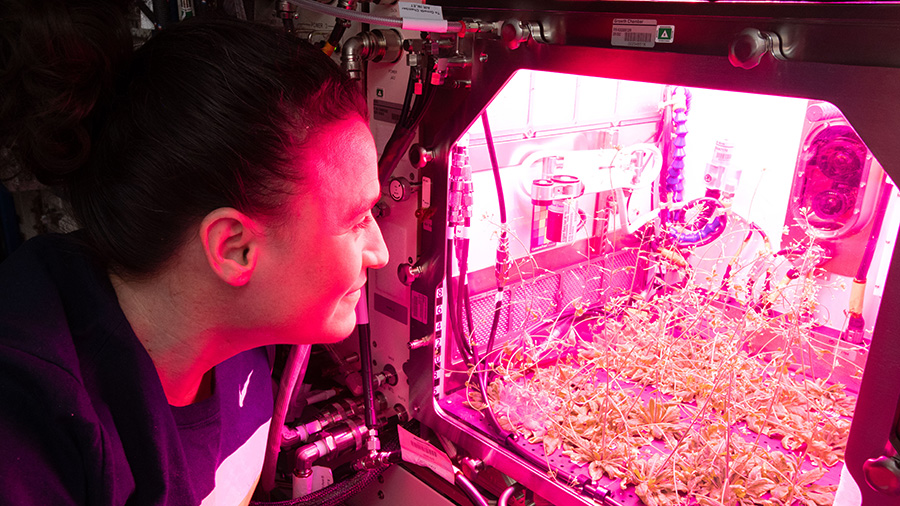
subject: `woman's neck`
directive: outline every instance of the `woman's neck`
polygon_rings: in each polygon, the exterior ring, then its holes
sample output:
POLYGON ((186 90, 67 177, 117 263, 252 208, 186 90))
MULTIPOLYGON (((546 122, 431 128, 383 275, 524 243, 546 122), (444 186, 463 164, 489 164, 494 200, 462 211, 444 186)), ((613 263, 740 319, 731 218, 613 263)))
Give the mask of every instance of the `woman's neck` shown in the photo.
POLYGON ((212 368, 227 357, 219 357, 213 342, 213 336, 204 325, 202 315, 186 296, 185 290, 172 290, 165 277, 155 278, 148 281, 126 281, 112 274, 110 278, 122 310, 131 327, 153 362, 169 404, 175 406, 185 406, 209 397, 212 391, 212 368))

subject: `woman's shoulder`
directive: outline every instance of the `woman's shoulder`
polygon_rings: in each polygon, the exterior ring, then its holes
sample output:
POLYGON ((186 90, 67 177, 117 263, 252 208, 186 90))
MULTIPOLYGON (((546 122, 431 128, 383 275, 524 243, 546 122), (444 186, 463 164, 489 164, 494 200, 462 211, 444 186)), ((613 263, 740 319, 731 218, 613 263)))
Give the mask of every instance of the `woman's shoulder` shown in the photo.
POLYGON ((67 316, 61 293, 75 284, 57 278, 54 271, 65 271, 67 262, 63 260, 65 253, 59 254, 53 252, 65 252, 70 242, 63 236, 48 236, 37 237, 27 241, 0 265, 0 346, 9 350, 5 355, 18 351, 20 361, 29 356, 38 361, 34 367, 42 363, 48 367, 52 365, 76 376, 72 366, 77 360, 67 322, 67 316))

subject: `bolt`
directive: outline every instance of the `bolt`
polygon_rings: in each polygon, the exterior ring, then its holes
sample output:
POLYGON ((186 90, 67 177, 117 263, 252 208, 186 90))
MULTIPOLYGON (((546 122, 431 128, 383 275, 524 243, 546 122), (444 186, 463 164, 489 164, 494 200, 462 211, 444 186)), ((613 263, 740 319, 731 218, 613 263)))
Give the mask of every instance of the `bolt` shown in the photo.
POLYGON ((488 55, 486 54, 481 54, 479 57, 480 62, 484 63, 485 62, 488 60, 488 55))

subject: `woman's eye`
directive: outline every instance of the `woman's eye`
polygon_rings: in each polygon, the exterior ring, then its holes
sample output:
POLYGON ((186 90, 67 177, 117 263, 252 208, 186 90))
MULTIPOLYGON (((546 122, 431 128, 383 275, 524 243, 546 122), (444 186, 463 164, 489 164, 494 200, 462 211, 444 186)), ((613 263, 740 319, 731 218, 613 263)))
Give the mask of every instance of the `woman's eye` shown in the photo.
POLYGON ((364 217, 362 221, 357 224, 354 228, 356 230, 362 230, 369 227, 374 220, 374 219, 370 213, 364 217))

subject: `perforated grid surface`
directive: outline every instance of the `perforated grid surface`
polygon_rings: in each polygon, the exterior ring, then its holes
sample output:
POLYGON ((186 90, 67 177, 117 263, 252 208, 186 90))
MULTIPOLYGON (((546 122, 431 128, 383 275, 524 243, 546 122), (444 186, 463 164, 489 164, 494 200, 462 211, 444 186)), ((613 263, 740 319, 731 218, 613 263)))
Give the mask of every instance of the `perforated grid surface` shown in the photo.
MULTIPOLYGON (((595 307, 608 301, 610 297, 623 293, 631 288, 638 256, 632 251, 622 251, 600 257, 578 265, 546 274, 531 280, 506 287, 504 291, 499 323, 494 345, 499 346, 506 342, 509 333, 519 331, 540 321, 553 317, 560 312, 574 309, 574 303, 584 307, 595 307)), ((470 305, 472 310, 473 338, 480 356, 485 350, 489 337, 495 309, 496 289, 471 297, 470 305)), ((451 351, 450 364, 455 365, 462 361, 455 344, 443 347, 451 351)), ((444 335, 449 338, 449 331, 445 330, 444 335)))

